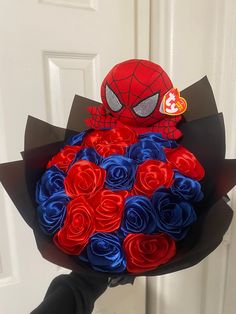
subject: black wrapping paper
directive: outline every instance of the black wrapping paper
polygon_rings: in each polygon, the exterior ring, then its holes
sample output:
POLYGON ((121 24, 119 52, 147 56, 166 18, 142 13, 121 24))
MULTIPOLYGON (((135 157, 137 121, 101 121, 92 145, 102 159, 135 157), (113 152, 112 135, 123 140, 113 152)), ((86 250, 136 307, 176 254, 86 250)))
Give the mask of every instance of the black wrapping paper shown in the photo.
POLYGON ((202 183, 205 198, 196 208, 198 216, 197 222, 192 227, 186 238, 178 243, 176 256, 168 263, 159 267, 155 270, 140 274, 130 274, 126 272, 117 274, 96 272, 86 264, 59 250, 48 237, 43 234, 38 225, 36 219, 35 186, 42 174, 49 159, 58 152, 67 138, 85 128, 83 121, 88 115, 86 111, 87 106, 100 104, 80 96, 75 96, 71 109, 66 129, 56 127, 32 117, 28 118, 25 134, 25 146, 22 155, 24 160, 0 165, 0 180, 25 221, 33 230, 38 248, 44 258, 54 263, 82 274, 92 275, 96 278, 108 277, 115 278, 126 276, 126 280, 132 282, 132 277, 146 275, 155 276, 177 271, 194 265, 203 259, 219 245, 230 224, 233 213, 231 208, 226 203, 223 198, 236 182, 236 160, 225 160, 225 140, 223 115, 218 113, 212 90, 207 78, 203 79, 184 90, 181 94, 188 100, 189 110, 185 114, 184 119, 179 127, 183 133, 183 137, 180 142, 188 149, 193 152, 202 164, 206 171, 206 175, 202 183))

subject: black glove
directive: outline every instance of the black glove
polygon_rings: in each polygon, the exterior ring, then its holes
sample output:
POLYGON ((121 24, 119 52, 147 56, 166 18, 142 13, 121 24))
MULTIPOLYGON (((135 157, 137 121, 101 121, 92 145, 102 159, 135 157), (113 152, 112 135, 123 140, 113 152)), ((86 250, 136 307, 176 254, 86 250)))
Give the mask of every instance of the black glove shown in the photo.
POLYGON ((43 301, 36 309, 31 312, 31 314, 90 314, 93 310, 96 299, 107 289, 108 281, 108 277, 97 277, 85 275, 79 273, 73 272, 68 275, 61 275, 55 278, 51 283, 48 289, 43 301))

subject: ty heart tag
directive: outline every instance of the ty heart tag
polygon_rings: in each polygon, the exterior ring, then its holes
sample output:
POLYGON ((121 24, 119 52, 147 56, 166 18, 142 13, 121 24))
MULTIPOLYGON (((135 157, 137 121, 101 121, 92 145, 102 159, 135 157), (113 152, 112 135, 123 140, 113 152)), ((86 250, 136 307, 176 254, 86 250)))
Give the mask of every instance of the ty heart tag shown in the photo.
POLYGON ((165 94, 162 101, 159 111, 164 114, 174 116, 180 115, 184 113, 187 109, 187 104, 186 100, 182 97, 180 97, 180 94, 177 88, 173 88, 165 94))

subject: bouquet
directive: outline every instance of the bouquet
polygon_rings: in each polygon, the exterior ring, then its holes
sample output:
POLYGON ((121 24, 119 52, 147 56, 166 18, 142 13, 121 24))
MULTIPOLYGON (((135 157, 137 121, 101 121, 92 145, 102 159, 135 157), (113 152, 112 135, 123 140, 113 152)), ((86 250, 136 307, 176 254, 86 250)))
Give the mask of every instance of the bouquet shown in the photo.
POLYGON ((108 74, 101 85, 102 104, 75 95, 66 129, 56 127, 32 117, 28 118, 25 134, 25 148, 22 154, 23 160, 0 165, 0 179, 27 224, 33 229, 38 248, 44 258, 56 264, 81 273, 100 277, 107 276, 111 278, 142 276, 154 276, 172 272, 192 266, 199 262, 219 245, 232 219, 232 211, 227 202, 227 193, 236 183, 236 160, 225 160, 225 149, 223 115, 218 113, 212 91, 206 77, 181 92, 174 88, 168 76, 160 66, 149 61, 133 59, 117 64, 108 74), (90 112, 90 118, 85 113, 85 107, 90 112), (85 129, 84 117, 89 128, 85 129))

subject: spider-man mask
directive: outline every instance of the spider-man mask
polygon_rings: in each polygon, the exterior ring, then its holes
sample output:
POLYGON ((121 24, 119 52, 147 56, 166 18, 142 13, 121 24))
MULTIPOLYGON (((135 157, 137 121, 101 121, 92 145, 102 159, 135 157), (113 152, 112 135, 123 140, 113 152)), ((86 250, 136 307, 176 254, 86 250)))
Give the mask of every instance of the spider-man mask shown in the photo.
POLYGON ((159 110, 163 97, 173 86, 171 80, 163 69, 158 65, 152 62, 145 60, 132 59, 118 64, 112 68, 103 81, 101 88, 101 95, 103 103, 109 111, 111 115, 122 123, 126 125, 137 127, 141 125, 144 126, 149 126, 164 118, 164 115, 159 110))

